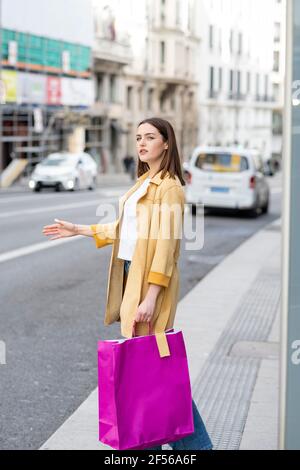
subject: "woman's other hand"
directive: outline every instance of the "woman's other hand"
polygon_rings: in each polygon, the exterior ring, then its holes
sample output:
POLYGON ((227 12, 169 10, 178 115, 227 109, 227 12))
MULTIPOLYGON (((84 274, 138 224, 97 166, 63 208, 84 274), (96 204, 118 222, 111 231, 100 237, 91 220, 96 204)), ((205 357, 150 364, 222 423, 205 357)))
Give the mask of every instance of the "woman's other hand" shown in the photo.
POLYGON ((162 287, 158 285, 150 284, 148 291, 144 299, 139 306, 136 313, 135 320, 136 323, 141 322, 145 322, 150 323, 152 318, 154 314, 157 298, 162 288, 162 287))
POLYGON ((57 219, 54 219, 56 223, 51 225, 44 226, 43 230, 43 234, 46 236, 53 236, 50 240, 54 240, 62 238, 71 237, 79 234, 79 230, 78 225, 65 221, 57 219))
POLYGON ((139 306, 136 313, 135 319, 134 319, 136 323, 143 322, 145 322, 150 323, 153 316, 155 310, 156 300, 155 298, 150 298, 146 296, 139 306))

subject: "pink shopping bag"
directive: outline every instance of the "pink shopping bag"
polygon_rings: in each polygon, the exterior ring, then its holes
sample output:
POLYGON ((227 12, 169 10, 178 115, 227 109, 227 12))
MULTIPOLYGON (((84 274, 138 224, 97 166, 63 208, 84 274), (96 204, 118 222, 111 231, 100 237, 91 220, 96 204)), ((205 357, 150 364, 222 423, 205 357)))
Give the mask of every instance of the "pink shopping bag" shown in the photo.
POLYGON ((186 351, 182 332, 172 332, 161 334, 160 340, 164 340, 168 353, 163 354, 159 346, 158 335, 135 337, 130 339, 99 341, 98 348, 99 422, 99 441, 117 450, 139 450, 176 441, 194 432, 191 389, 189 375, 186 351))

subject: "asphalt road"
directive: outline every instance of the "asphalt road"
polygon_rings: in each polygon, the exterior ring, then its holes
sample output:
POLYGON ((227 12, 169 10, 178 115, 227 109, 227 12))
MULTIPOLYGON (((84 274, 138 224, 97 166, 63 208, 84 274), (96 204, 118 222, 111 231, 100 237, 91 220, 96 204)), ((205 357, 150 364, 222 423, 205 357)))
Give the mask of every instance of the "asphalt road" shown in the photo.
MULTIPOLYGON (((116 205, 119 195, 124 193, 125 189, 109 188, 92 192, 82 191, 75 193, 54 193, 49 190, 37 194, 26 191, 0 193, 0 340, 6 344, 6 365, 0 365, 0 449, 38 449, 48 438, 73 412, 97 385, 97 339, 120 337, 119 324, 104 328, 103 319, 106 296, 106 287, 111 247, 96 249, 92 238, 71 239, 65 243, 49 242, 42 234, 42 227, 53 222, 54 217, 88 225, 97 221, 96 209, 100 202, 110 202, 116 205)), ((181 276, 180 298, 184 297, 210 270, 251 235, 280 216, 281 208, 280 180, 270 179, 273 189, 269 214, 253 219, 236 214, 211 213, 204 216, 204 247, 190 252, 182 242, 182 251, 179 265, 181 276)), ((203 220, 200 213, 194 221, 200 231, 203 220)), ((188 212, 185 217, 190 219, 188 212)))

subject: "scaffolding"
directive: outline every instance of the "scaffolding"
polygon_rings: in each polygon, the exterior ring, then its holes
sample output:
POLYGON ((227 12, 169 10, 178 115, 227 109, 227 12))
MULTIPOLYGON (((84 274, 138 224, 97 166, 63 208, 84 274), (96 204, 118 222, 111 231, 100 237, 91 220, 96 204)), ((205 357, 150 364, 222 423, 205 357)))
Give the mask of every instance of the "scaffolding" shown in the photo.
MULTIPOLYGON (((34 166, 50 153, 68 149, 68 139, 75 126, 84 122, 88 128, 93 123, 87 116, 88 108, 83 106, 73 107, 58 105, 50 105, 46 102, 28 104, 15 102, 9 102, 1 104, 0 117, 0 143, 1 149, 0 172, 8 166, 15 159, 27 159, 28 163, 25 170, 25 176, 31 172, 34 166)), ((90 78, 91 54, 90 48, 80 45, 38 36, 28 33, 1 29, 1 16, 0 19, 0 70, 29 73, 49 77, 90 78), (15 62, 11 56, 11 43, 15 43, 16 55, 15 62), (68 65, 64 64, 67 58, 68 65)), ((0 78, 4 78, 1 73, 0 78)))
POLYGON ((2 111, 2 134, 1 138, 3 147, 3 168, 7 167, 14 158, 24 158, 28 160, 28 164, 26 168, 26 172, 30 172, 35 164, 39 162, 48 154, 59 150, 66 149, 67 145, 67 138, 72 130, 72 126, 68 125, 62 117, 62 113, 53 111, 45 107, 41 107, 41 114, 45 127, 43 132, 36 132, 34 113, 36 109, 32 106, 20 106, 15 105, 11 106, 3 106, 2 111))

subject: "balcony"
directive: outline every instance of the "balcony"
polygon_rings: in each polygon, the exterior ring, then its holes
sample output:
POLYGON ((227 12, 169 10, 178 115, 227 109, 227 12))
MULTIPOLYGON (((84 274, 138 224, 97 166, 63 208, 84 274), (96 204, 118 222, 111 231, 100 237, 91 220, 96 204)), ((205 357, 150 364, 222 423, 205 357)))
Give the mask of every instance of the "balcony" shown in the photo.
POLYGON ((230 100, 239 101, 245 101, 247 97, 247 95, 243 93, 239 92, 234 92, 230 91, 228 95, 228 99, 230 100))
POLYGON ((129 65, 132 61, 132 52, 129 44, 119 42, 105 38, 98 37, 95 42, 95 46, 93 52, 94 59, 102 60, 109 62, 118 63, 122 65, 129 65))
POLYGON ((273 135, 279 136, 283 134, 283 126, 279 126, 281 125, 277 126, 273 126, 272 131, 273 135))
POLYGON ((263 97, 263 101, 268 102, 275 102, 275 97, 270 95, 264 95, 263 97))
POLYGON ((211 99, 217 99, 219 97, 220 93, 219 91, 211 90, 211 88, 208 92, 208 98, 211 99))

